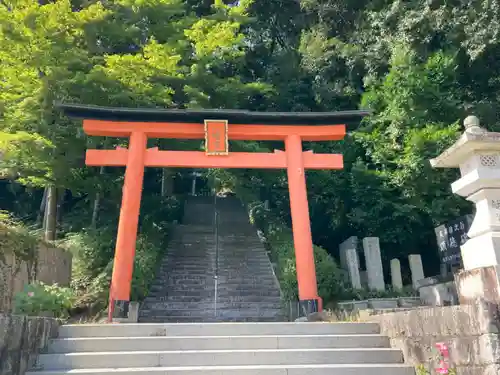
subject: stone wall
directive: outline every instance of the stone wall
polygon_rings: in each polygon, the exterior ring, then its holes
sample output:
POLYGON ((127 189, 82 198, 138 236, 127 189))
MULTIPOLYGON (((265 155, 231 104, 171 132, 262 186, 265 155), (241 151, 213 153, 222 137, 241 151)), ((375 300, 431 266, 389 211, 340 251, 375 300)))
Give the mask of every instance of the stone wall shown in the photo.
POLYGON ((47 346, 49 339, 56 337, 60 323, 56 319, 39 317, 30 317, 6 315, 0 314, 0 375, 23 375, 33 364, 39 352, 47 346))
POLYGON ((392 346, 402 350, 405 356, 405 361, 413 366, 424 365, 430 373, 434 373, 433 369, 437 368, 435 343, 444 343, 448 345, 450 354, 450 368, 455 369, 457 375, 495 375, 500 374, 500 309, 498 305, 486 303, 477 303, 472 305, 426 308, 369 316, 366 320, 377 322, 381 325, 381 333, 390 337, 392 346))
POLYGON ((432 306, 441 306, 458 305, 458 296, 455 282, 453 278, 449 279, 438 277, 431 277, 420 280, 417 284, 417 288, 421 299, 425 305, 432 306))
POLYGON ((13 297, 17 292, 22 291, 25 285, 36 281, 40 281, 48 284, 52 284, 56 283, 61 286, 69 286, 71 279, 71 254, 62 249, 51 247, 45 244, 40 244, 38 248, 36 260, 27 262, 16 258, 14 254, 8 252, 4 252, 0 261, 0 312, 10 312, 12 308, 12 301, 13 297))

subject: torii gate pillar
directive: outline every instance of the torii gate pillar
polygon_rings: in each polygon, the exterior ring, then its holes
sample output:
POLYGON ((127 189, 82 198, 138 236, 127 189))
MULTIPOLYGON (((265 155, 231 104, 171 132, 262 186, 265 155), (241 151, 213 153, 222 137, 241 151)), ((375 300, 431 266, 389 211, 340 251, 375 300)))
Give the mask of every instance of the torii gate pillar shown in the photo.
POLYGON ((285 144, 287 159, 287 170, 293 235, 296 259, 296 266, 298 286, 299 298, 301 302, 301 308, 307 312, 316 311, 321 311, 322 307, 321 301, 317 291, 317 285, 309 211, 307 195, 305 172, 303 158, 302 141, 299 135, 291 135, 286 138, 285 144))
MULTIPOLYGON (((122 192, 122 202, 120 212, 112 277, 110 289, 110 301, 115 304, 118 309, 117 313, 121 316, 128 314, 128 303, 130 299, 132 278, 134 264, 141 198, 143 189, 144 167, 147 144, 147 136, 142 132, 135 132, 130 135, 129 149, 126 166, 124 182, 122 192)), ((109 306, 112 314, 115 306, 109 306)))

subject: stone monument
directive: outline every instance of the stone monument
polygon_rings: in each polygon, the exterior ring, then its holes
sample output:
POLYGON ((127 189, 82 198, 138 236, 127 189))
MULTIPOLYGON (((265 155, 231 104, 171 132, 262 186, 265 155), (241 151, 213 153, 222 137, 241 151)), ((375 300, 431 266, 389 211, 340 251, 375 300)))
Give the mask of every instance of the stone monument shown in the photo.
POLYGON ((420 254, 410 254, 408 257, 411 272, 412 284, 414 289, 417 289, 419 281, 425 279, 425 278, 422 261, 421 256, 420 254))
POLYGON ((390 261, 391 277, 392 287, 397 290, 399 289, 399 290, 403 288, 403 284, 401 270, 401 265, 399 259, 395 258, 390 261))
POLYGON ((356 236, 352 236, 345 241, 340 245, 340 254, 341 264, 342 268, 348 270, 349 280, 352 287, 356 289, 361 289, 362 286, 359 268, 359 260, 357 252, 358 239, 356 236))
POLYGON ((382 291, 385 290, 385 285, 379 240, 379 237, 367 237, 363 239, 363 246, 365 258, 368 285, 369 289, 374 290, 378 290, 382 291))
POLYGON ((455 276, 460 303, 467 303, 479 299, 495 303, 500 302, 500 148, 500 132, 489 132, 480 126, 478 118, 474 116, 469 116, 464 120, 465 131, 457 141, 440 155, 431 161, 431 165, 435 168, 460 168, 461 178, 451 184, 454 193, 459 195, 474 203, 476 207, 476 213, 468 235, 469 239, 461 248, 464 270, 455 276))

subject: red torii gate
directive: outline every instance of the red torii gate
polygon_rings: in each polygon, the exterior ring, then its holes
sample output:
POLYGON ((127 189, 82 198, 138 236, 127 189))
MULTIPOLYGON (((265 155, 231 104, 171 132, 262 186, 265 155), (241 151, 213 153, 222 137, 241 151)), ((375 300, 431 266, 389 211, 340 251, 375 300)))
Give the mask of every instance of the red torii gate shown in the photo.
POLYGON ((339 154, 315 154, 311 151, 302 151, 302 141, 322 141, 343 139, 346 133, 346 125, 324 125, 337 121, 348 122, 368 115, 367 111, 350 111, 323 113, 283 113, 224 110, 172 110, 117 108, 64 104, 60 108, 69 116, 83 118, 83 127, 86 134, 92 136, 129 137, 129 147, 112 150, 86 150, 86 162, 87 166, 126 166, 110 294, 110 321, 117 305, 120 318, 127 314, 130 295, 144 172, 144 167, 240 168, 287 169, 300 305, 307 312, 321 311, 322 303, 318 294, 307 196, 305 169, 343 169, 343 157, 339 154), (148 138, 195 139, 205 139, 205 151, 160 151, 157 147, 147 148, 148 138), (285 141, 285 151, 276 150, 272 153, 229 152, 229 139, 234 140, 266 140, 285 141))

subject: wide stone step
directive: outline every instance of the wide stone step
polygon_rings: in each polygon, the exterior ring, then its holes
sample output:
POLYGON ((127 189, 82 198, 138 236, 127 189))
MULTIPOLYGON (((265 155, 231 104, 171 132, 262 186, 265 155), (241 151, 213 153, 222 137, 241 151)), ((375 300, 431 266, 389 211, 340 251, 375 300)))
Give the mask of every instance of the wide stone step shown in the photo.
MULTIPOLYGON (((182 273, 176 274, 169 277, 167 273, 165 273, 163 278, 158 277, 153 284, 154 287, 161 286, 171 286, 194 285, 192 286, 209 284, 214 286, 215 278, 213 274, 208 274, 204 276, 200 275, 193 278, 188 278, 186 274, 182 273)), ((242 285, 259 286, 263 287, 272 286, 278 287, 277 280, 273 277, 267 275, 260 278, 249 277, 245 278, 240 278, 218 277, 218 285, 242 285)))
POLYGON ((241 269, 256 270, 270 270, 270 264, 268 260, 256 261, 257 262, 249 261, 243 259, 239 259, 235 257, 228 260, 224 260, 223 258, 219 258, 218 264, 220 269, 225 269, 226 266, 228 270, 235 272, 236 270, 231 269, 231 267, 236 267, 241 269))
POLYGON ((160 270, 161 274, 172 278, 191 276, 198 278, 205 277, 213 277, 215 273, 215 265, 191 265, 184 264, 180 263, 176 263, 175 265, 172 264, 167 268, 163 270, 160 270))
MULTIPOLYGON (((221 318, 237 318, 256 317, 254 318, 267 317, 271 318, 282 312, 280 308, 244 309, 239 309, 217 308, 217 313, 216 317, 221 318)), ((215 308, 211 308, 207 309, 164 309, 166 310, 158 309, 144 309, 142 312, 143 315, 154 316, 163 316, 167 317, 172 316, 210 316, 215 315, 215 308)))
MULTIPOLYGON (((227 296, 222 298, 218 294, 218 301, 225 303, 235 303, 239 302, 246 303, 276 303, 282 300, 278 297, 272 296, 256 296, 252 295, 248 296, 242 296, 238 295, 232 296, 227 296)), ((181 304, 189 303, 189 301, 185 301, 171 300, 169 296, 164 297, 158 297, 163 298, 162 301, 167 303, 169 302, 173 302, 181 304)), ((144 302, 160 302, 149 295, 144 302)), ((207 300, 207 302, 213 303, 213 297, 211 300, 207 300)))
POLYGON ((214 324, 216 323, 220 324, 222 323, 226 324, 231 323, 250 323, 259 324, 265 322, 279 322, 285 320, 279 315, 271 317, 217 317, 208 315, 206 316, 187 316, 175 317, 171 316, 167 317, 163 316, 143 316, 139 318, 139 322, 152 323, 173 323, 177 324, 184 323, 197 323, 195 324, 210 323, 214 324))
MULTIPOLYGON (((192 302, 201 303, 205 302, 208 303, 212 303, 216 293, 199 294, 195 295, 162 295, 150 293, 143 302, 150 303, 163 302, 167 303, 171 302, 180 303, 188 303, 192 302)), ((248 295, 244 296, 238 295, 217 295, 218 301, 236 302, 257 303, 261 302, 264 303, 272 301, 272 302, 280 300, 279 293, 275 296, 270 296, 248 295)))
MULTIPOLYGON (((247 296, 258 297, 256 296, 280 297, 280 292, 276 289, 260 290, 257 289, 253 290, 241 290, 236 293, 233 291, 222 290, 218 290, 218 296, 221 298, 230 298, 236 294, 243 297, 247 296)), ((207 290, 171 290, 167 292, 166 297, 180 297, 178 300, 181 301, 186 300, 181 297, 188 297, 187 299, 203 295, 208 295, 205 293, 215 293, 213 288, 213 291, 207 290)))
MULTIPOLYGON (((268 281, 269 282, 255 283, 218 283, 217 285, 219 290, 242 291, 242 292, 249 291, 260 291, 264 293, 269 291, 261 290, 265 288, 270 289, 268 288, 278 289, 278 286, 274 282, 268 281)), ((165 289, 170 290, 200 290, 213 289, 215 285, 214 281, 210 281, 210 280, 205 283, 189 283, 189 282, 178 284, 172 284, 167 281, 164 283, 156 283, 153 285, 151 290, 161 290, 165 289)))
POLYGON ((200 257, 209 256, 213 256, 216 252, 216 247, 215 243, 211 243, 207 240, 202 240, 198 242, 198 243, 194 241, 182 240, 184 243, 177 244, 170 242, 168 252, 168 258, 177 257, 181 258, 188 257, 195 255, 200 257))
POLYGON ((151 294, 146 298, 144 302, 193 302, 202 303, 206 301, 214 301, 214 293, 201 294, 201 293, 196 294, 190 293, 192 294, 186 294, 174 295, 168 294, 163 296, 156 294, 151 294))
MULTIPOLYGON (((158 302, 160 301, 150 302, 148 301, 143 304, 143 310, 153 310, 160 309, 158 310, 195 309, 211 309, 214 305, 213 300, 209 303, 196 303, 174 302, 158 302)), ((259 302, 243 302, 217 301, 217 307, 221 309, 247 309, 251 308, 257 310, 262 308, 267 309, 271 308, 278 309, 282 307, 280 300, 273 300, 275 301, 259 302)))
MULTIPOLYGON (((198 291, 202 291, 213 290, 215 286, 214 282, 206 281, 208 282, 202 283, 188 282, 176 284, 169 282, 159 285, 158 284, 151 287, 151 291, 169 290, 198 291)), ((218 283, 217 287, 220 292, 229 291, 236 293, 240 291, 248 291, 259 290, 262 288, 277 288, 277 286, 272 282, 252 283, 218 283)))
POLYGON ((216 242, 215 234, 202 235, 198 234, 185 234, 179 235, 179 234, 172 238, 170 243, 171 249, 181 249, 185 247, 192 247, 200 250, 204 249, 200 245, 206 244, 208 246, 215 248, 216 242))
MULTIPOLYGON (((349 375, 415 375, 415 371, 413 367, 397 364, 320 364, 316 365, 272 365, 264 366, 260 365, 252 366, 201 366, 179 367, 159 367, 137 368, 123 368, 113 369, 112 373, 116 375, 127 375, 131 374, 144 375, 251 375, 349 375)), ((86 375, 110 375, 110 369, 85 369, 72 372, 71 373, 86 375)), ((51 371, 29 372, 26 375, 68 375, 68 370, 53 370, 51 371)))
POLYGON ((375 363, 402 363, 402 353, 398 350, 387 348, 358 348, 338 349, 326 348, 324 349, 273 349, 229 350, 141 351, 102 352, 96 353, 44 354, 40 355, 37 364, 37 368, 42 370, 49 369, 65 369, 116 368, 118 363, 121 367, 148 367, 167 366, 171 367, 210 366, 275 365, 286 363, 292 365, 334 363, 338 364, 375 363))
POLYGON ((48 353, 97 352, 142 351, 198 350, 263 349, 297 349, 320 348, 386 348, 390 346, 388 337, 373 334, 371 335, 328 335, 320 336, 308 335, 286 336, 203 336, 195 337, 191 336, 167 337, 138 337, 133 339, 116 337, 90 338, 64 339, 54 339, 49 346, 48 353))
POLYGON ((190 262, 186 262, 177 260, 175 262, 171 262, 167 264, 161 266, 160 271, 161 272, 182 277, 190 275, 185 272, 192 272, 192 275, 197 277, 204 276, 213 276, 215 269, 215 264, 213 260, 208 260, 204 263, 196 264, 190 262))
POLYGON ((60 327, 59 338, 94 337, 114 337, 177 336, 226 336, 255 335, 259 336, 266 335, 306 335, 379 334, 379 326, 374 323, 316 323, 284 322, 282 323, 263 323, 259 324, 247 323, 195 324, 107 324, 64 325, 60 327))

